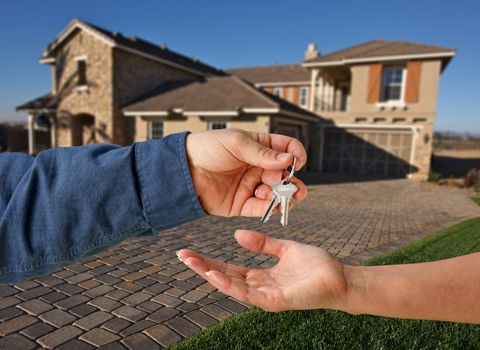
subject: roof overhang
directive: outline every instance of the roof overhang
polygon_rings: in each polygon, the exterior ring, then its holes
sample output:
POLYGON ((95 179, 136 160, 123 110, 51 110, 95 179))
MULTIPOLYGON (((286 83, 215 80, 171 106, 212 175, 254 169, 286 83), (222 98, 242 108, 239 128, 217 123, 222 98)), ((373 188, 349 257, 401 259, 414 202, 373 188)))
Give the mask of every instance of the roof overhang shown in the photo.
POLYGON ((175 109, 155 111, 124 111, 123 114, 127 117, 142 117, 146 118, 165 117, 173 116, 198 117, 237 117, 247 115, 277 115, 290 116, 307 121, 315 122, 318 121, 318 117, 313 116, 309 116, 280 108, 241 108, 237 110, 215 111, 203 110, 205 111, 184 111, 181 109, 175 108, 175 109))
POLYGON ((194 117, 198 116, 209 117, 237 117, 241 115, 248 114, 266 114, 279 113, 279 108, 240 108, 236 110, 226 110, 222 111, 214 110, 192 111, 185 111, 180 108, 172 108, 174 109, 155 111, 123 111, 123 114, 128 117, 158 117, 179 116, 194 117))
POLYGON ((446 51, 446 52, 423 54, 400 55, 388 56, 383 56, 363 58, 356 58, 339 60, 335 61, 319 62, 306 62, 302 64, 303 67, 310 68, 322 67, 335 66, 363 63, 383 61, 390 61, 411 60, 418 59, 441 58, 451 58, 457 53, 453 51, 446 51))
POLYGON ((267 87, 286 86, 299 86, 310 85, 310 81, 294 81, 290 82, 265 82, 255 83, 253 84, 257 87, 267 87))

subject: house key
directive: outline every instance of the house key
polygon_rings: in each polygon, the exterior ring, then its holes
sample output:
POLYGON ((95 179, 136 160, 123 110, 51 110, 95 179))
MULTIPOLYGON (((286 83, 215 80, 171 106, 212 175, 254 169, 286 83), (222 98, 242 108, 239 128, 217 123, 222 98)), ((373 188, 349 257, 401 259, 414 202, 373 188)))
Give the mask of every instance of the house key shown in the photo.
POLYGON ((295 167, 297 158, 294 155, 294 160, 291 171, 288 177, 284 179, 279 183, 272 184, 272 199, 264 215, 261 220, 262 223, 266 223, 269 219, 272 214, 274 209, 281 203, 281 211, 282 215, 281 220, 281 224, 285 227, 288 223, 288 215, 289 205, 291 200, 298 189, 291 181, 295 171, 295 167))

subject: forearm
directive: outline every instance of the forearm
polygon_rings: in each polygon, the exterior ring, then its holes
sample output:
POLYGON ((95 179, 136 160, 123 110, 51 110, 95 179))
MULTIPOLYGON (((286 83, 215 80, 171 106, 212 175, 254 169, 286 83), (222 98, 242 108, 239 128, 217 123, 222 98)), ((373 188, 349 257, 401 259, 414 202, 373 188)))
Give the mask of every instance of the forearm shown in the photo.
POLYGON ((135 235, 153 233, 202 216, 203 212, 198 202, 189 173, 185 150, 185 135, 178 134, 159 140, 144 142, 125 147, 104 144, 81 147, 55 149, 40 153, 36 158, 30 159, 23 155, 10 154, 0 157, 0 173, 3 182, 0 187, 0 283, 10 283, 50 272, 57 267, 98 251, 103 250, 122 240, 135 235), (11 169, 17 163, 23 163, 22 167, 11 169))
POLYGON ((345 266, 345 274, 349 287, 345 302, 339 308, 347 312, 357 314, 368 314, 400 318, 438 320, 473 323, 480 323, 480 253, 429 263, 361 267, 345 266))

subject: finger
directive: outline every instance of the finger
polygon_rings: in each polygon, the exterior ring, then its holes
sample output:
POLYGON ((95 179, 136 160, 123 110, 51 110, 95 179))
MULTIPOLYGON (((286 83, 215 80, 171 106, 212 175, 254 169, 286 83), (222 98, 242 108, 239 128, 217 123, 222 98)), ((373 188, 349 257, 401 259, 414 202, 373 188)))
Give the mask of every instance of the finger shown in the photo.
POLYGON ((187 263, 192 258, 193 258, 201 262, 205 265, 205 270, 209 270, 214 269, 235 277, 242 277, 246 273, 247 269, 243 267, 231 264, 229 264, 213 259, 203 256, 193 251, 187 249, 183 249, 177 252, 178 258, 189 266, 187 263))
POLYGON ((269 199, 261 199, 254 197, 249 197, 245 202, 240 212, 240 216, 249 217, 260 217, 264 215, 270 204, 271 200, 269 199))
POLYGON ((293 199, 300 201, 305 199, 307 195, 307 188, 303 181, 293 176, 291 180, 294 185, 296 185, 298 189, 296 193, 294 194, 293 199))
POLYGON ((264 184, 260 184, 255 191, 255 197, 262 200, 271 200, 272 196, 272 190, 271 186, 264 184))
POLYGON ((208 282, 218 289, 223 293, 228 295, 242 302, 246 303, 250 303, 247 296, 248 288, 244 280, 229 277, 222 273, 215 270, 211 270, 206 272, 205 276, 208 282))
MULTIPOLYGON (((244 134, 244 139, 235 141, 242 145, 234 144, 236 156, 243 161, 251 165, 265 169, 278 170, 286 168, 293 163, 293 155, 285 151, 281 151, 275 150, 268 146, 269 142, 259 143, 256 138, 254 139, 244 134)), ((254 136, 254 134, 248 134, 254 136)))
POLYGON ((268 302, 266 293, 257 288, 251 288, 244 279, 233 278, 215 270, 212 270, 205 273, 207 281, 222 292, 244 303, 251 304, 267 309, 268 302))
MULTIPOLYGON (((262 133, 257 134, 259 142, 264 145, 268 146, 272 149, 278 152, 282 152, 291 154, 297 156, 296 170, 300 169, 305 165, 307 157, 305 149, 302 143, 298 140, 294 138, 288 136, 276 134, 262 133)), ((288 159, 289 162, 286 162, 286 167, 292 165, 293 157, 288 159)))
POLYGON ((235 233, 235 238, 240 245, 245 248, 254 252, 266 254, 275 256, 280 258, 282 254, 282 251, 285 246, 287 241, 276 239, 262 234, 254 231, 242 230, 237 230, 235 233))

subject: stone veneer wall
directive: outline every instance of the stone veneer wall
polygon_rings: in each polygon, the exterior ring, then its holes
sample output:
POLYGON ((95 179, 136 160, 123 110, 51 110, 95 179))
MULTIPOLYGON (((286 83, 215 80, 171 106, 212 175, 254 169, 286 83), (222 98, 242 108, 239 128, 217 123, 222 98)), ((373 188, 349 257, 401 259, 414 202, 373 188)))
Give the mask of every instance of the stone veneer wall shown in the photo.
POLYGON ((102 41, 82 31, 78 31, 66 44, 61 46, 56 54, 57 63, 51 68, 55 70, 55 80, 57 84, 57 93, 60 98, 57 115, 58 122, 57 141, 57 146, 72 146, 72 125, 70 117, 82 114, 87 114, 95 116, 95 128, 102 131, 97 134, 97 142, 112 142, 114 126, 112 120, 112 51, 110 46, 102 41), (81 91, 77 89, 77 63, 75 58, 79 56, 86 56, 86 73, 88 85, 88 91, 81 91))

